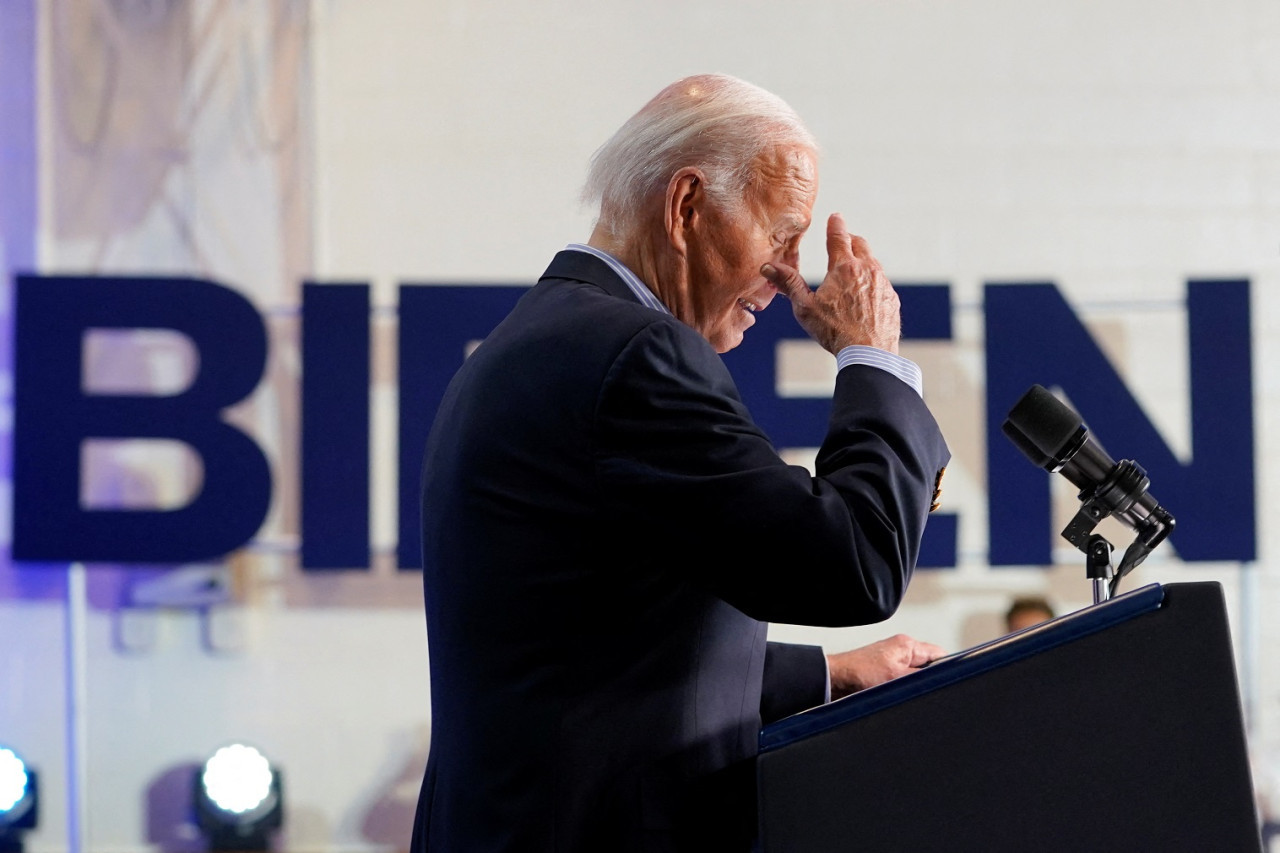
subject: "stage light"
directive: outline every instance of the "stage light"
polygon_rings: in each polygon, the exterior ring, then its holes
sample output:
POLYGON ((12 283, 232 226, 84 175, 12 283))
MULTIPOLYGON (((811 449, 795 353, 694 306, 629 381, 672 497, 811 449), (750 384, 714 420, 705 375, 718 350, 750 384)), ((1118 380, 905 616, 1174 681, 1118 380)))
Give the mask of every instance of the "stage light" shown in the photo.
POLYGON ((38 788, 36 774, 15 751, 0 745, 0 853, 20 853, 23 849, 23 836, 25 832, 36 827, 38 820, 38 788))
POLYGON ((280 773, 261 752, 253 747, 238 743, 218 749, 196 772, 194 790, 196 822, 206 836, 212 851, 265 851, 269 849, 271 834, 282 825, 283 814, 280 773))

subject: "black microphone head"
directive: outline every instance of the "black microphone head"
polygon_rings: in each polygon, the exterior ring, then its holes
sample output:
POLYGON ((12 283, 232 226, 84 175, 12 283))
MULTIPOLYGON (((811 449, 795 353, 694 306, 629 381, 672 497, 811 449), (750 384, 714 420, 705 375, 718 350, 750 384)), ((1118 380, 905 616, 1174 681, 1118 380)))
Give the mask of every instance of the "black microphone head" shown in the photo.
POLYGON ((1044 453, 1023 433, 1007 419, 1002 426, 1002 431, 1019 450, 1036 466, 1044 468, 1052 468, 1055 464, 1053 459, 1044 453))
POLYGON ((1072 457, 1079 449, 1088 434, 1080 415, 1060 401, 1044 387, 1037 384, 1032 386, 1011 409, 1002 430, 1037 464, 1049 470, 1055 470, 1072 457), (1027 443, 1035 448, 1048 461, 1039 461, 1026 450, 1027 443), (1011 429, 1020 434, 1021 440, 1015 437, 1011 429))

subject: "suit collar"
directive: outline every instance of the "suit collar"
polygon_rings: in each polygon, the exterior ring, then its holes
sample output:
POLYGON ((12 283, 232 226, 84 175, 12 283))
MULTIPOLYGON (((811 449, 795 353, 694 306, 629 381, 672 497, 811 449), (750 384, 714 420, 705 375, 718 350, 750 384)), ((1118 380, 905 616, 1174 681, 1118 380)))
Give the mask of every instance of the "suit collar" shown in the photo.
POLYGON ((555 278, 575 280, 598 286, 613 296, 636 302, 640 301, 618 274, 611 269, 604 261, 588 253, 572 250, 565 250, 558 252, 540 280, 555 278))

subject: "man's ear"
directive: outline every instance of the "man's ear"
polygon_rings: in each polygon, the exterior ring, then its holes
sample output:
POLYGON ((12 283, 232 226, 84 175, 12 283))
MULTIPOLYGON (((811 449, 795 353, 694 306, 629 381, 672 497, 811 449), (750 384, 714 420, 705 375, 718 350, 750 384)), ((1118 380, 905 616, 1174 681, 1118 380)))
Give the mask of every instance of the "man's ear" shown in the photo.
POLYGON ((665 197, 664 222, 667 238, 671 246, 682 256, 687 250, 687 238, 690 231, 699 226, 706 200, 705 177, 699 169, 685 166, 673 175, 668 185, 665 197))

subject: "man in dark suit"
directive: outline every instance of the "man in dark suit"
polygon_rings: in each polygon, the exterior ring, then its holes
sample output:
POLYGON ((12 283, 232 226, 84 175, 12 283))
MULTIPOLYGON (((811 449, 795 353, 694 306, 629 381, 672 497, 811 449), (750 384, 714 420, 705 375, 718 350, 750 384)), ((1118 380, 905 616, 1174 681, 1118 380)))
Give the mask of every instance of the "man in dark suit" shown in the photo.
POLYGON ((674 83, 643 108, 595 155, 587 191, 601 211, 589 244, 569 247, 461 368, 443 399, 426 450, 423 492, 425 590, 432 687, 432 745, 413 838, 414 851, 638 851, 748 849, 750 790, 734 772, 754 755, 760 722, 823 701, 828 688, 838 694, 900 674, 942 651, 904 636, 826 659, 820 649, 767 644, 766 621, 837 626, 879 622, 892 614, 904 596, 948 451, 920 393, 919 370, 898 355, 898 298, 865 244, 832 215, 827 225, 828 275, 815 292, 798 275, 798 243, 809 224, 817 186, 815 143, 792 110, 776 97, 731 77, 701 76, 674 83), (816 474, 784 463, 744 407, 718 353, 734 347, 777 292, 787 296, 800 323, 841 365, 816 474))

